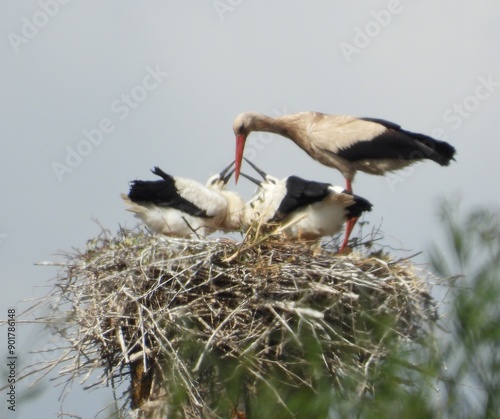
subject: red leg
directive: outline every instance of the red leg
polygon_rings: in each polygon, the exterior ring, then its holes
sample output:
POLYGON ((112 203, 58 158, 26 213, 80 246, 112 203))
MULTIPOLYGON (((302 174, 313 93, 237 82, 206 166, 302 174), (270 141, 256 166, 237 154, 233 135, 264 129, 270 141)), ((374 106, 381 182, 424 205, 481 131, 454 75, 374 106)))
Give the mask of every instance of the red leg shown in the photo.
MULTIPOLYGON (((347 247, 350 235, 356 223, 358 218, 352 218, 346 222, 346 228, 345 233, 344 240, 339 251, 339 253, 343 253, 344 251, 347 247)), ((352 194, 352 183, 351 179, 346 178, 346 190, 350 193, 352 194)))
POLYGON ((351 193, 352 193, 352 188, 351 179, 347 179, 346 177, 346 190, 351 193))
POLYGON ((358 219, 359 218, 352 218, 346 222, 346 228, 345 233, 344 240, 341 247, 339 251, 339 253, 343 253, 345 249, 346 249, 348 244, 349 238, 356 223, 358 219))

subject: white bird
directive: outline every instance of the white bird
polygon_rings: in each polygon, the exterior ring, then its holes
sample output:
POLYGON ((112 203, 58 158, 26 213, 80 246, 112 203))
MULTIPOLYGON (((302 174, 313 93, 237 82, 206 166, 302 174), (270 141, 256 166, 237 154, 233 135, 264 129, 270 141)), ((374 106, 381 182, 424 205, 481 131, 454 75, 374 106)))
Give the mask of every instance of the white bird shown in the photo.
POLYGON ((274 118, 254 112, 247 112, 239 115, 234 119, 233 128, 236 138, 235 181, 239 176, 246 138, 253 131, 261 131, 279 134, 293 141, 314 159, 327 166, 338 169, 346 179, 346 189, 352 193, 352 182, 357 170, 381 176, 386 172, 399 169, 426 158, 444 166, 448 165, 455 153, 454 147, 445 142, 434 139, 426 135, 403 130, 399 125, 385 120, 372 118, 358 118, 351 116, 330 115, 317 112, 302 112, 274 118))
POLYGON ((306 180, 296 176, 290 176, 280 180, 265 173, 249 161, 244 159, 263 177, 261 182, 243 173, 240 174, 260 186, 248 204, 251 214, 248 219, 265 223, 280 223, 278 231, 283 232, 286 237, 310 240, 316 239, 339 232, 345 222, 351 219, 360 217, 363 212, 370 211, 372 206, 370 202, 347 191, 342 187, 320 182, 306 180))
POLYGON ((219 173, 209 178, 205 186, 191 179, 170 176, 156 166, 152 172, 163 179, 152 181, 135 180, 131 182, 129 195, 121 194, 122 198, 128 206, 127 210, 133 212, 135 216, 143 221, 153 232, 170 236, 192 238, 197 237, 204 237, 218 230, 231 231, 240 230, 246 213, 246 204, 242 198, 234 192, 223 190, 234 170, 230 170, 233 163, 219 173))

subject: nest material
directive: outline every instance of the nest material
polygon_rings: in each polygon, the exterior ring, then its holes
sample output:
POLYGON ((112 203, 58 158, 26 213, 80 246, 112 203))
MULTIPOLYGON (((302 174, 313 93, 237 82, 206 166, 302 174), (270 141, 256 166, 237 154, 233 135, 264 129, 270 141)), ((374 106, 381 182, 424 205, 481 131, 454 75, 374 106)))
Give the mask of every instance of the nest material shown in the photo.
POLYGON ((234 408, 234 417, 249 411, 252 401, 264 392, 294 415, 282 389, 307 388, 313 392, 320 382, 340 391, 347 385, 346 377, 357 383, 359 395, 372 390, 369 374, 370 368, 385 356, 394 340, 415 340, 432 320, 434 313, 426 282, 408 261, 390 261, 381 254, 339 256, 326 246, 301 242, 284 242, 270 238, 242 249, 241 244, 225 240, 189 240, 158 237, 138 232, 121 231, 115 236, 104 235, 88 242, 84 252, 68 256, 69 262, 57 279, 53 313, 48 318, 64 316, 67 326, 55 325, 56 331, 69 341, 71 350, 65 356, 66 367, 59 374, 69 382, 77 377, 86 377, 97 370, 105 371, 104 381, 115 386, 128 382, 121 409, 136 409, 146 416, 162 417, 168 409, 179 412, 186 417, 218 417, 234 408))

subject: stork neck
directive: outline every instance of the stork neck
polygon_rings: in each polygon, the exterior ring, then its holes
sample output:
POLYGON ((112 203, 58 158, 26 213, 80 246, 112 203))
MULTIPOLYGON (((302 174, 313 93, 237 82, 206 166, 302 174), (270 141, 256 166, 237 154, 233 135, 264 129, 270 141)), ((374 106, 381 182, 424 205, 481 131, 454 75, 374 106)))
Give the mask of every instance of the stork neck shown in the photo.
POLYGON ((287 131, 286 128, 280 119, 281 118, 275 118, 267 116, 263 114, 259 114, 258 117, 254 118, 252 126, 252 131, 268 132, 282 135, 288 137, 286 134, 287 131))

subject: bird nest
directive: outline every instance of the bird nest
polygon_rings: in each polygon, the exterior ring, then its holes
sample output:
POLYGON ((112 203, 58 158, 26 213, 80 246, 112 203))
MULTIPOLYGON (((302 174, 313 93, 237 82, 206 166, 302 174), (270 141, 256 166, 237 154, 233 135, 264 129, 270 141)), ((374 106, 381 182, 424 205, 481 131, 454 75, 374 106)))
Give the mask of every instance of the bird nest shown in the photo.
POLYGON ((144 417, 164 417, 168 409, 174 417, 227 417, 232 410, 234 418, 247 416, 259 400, 266 400, 282 406, 293 418, 294 408, 291 399, 296 391, 306 389, 313 396, 320 385, 342 392, 354 381, 359 395, 373 392, 370 369, 383 359, 394 341, 411 341, 420 336, 434 319, 434 306, 425 281, 408 260, 392 261, 383 253, 356 252, 339 256, 329 245, 301 242, 285 242, 274 238, 240 244, 226 239, 204 240, 175 239, 122 230, 116 235, 103 234, 87 243, 85 251, 67 255, 68 261, 60 271, 50 298, 51 312, 44 317, 69 344, 64 356, 47 367, 61 361, 59 379, 69 383, 77 378, 85 380, 98 370, 103 374, 93 385, 110 384, 116 389, 122 386, 122 394, 116 396, 121 410, 141 412, 144 417))

